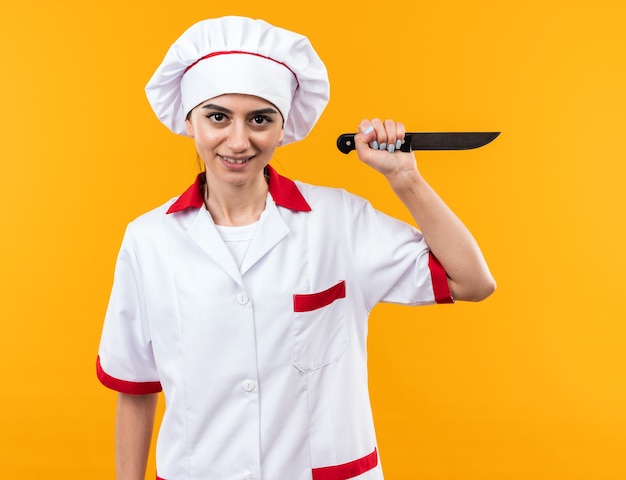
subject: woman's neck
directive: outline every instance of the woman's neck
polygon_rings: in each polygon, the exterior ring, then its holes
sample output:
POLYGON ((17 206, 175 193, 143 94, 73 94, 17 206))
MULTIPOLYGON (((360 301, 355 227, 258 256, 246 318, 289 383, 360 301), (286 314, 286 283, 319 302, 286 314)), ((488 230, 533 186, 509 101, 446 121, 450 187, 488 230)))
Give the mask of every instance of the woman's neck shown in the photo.
POLYGON ((205 185, 204 198, 205 205, 216 225, 233 226, 248 225, 258 221, 265 207, 268 189, 268 184, 262 176, 252 184, 240 185, 217 185, 208 178, 205 185))

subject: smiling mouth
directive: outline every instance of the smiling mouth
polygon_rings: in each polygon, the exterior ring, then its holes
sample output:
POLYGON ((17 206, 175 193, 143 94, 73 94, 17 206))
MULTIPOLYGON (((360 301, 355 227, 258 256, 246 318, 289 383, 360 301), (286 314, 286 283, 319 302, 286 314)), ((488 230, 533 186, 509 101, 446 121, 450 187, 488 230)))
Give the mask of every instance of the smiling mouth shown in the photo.
POLYGON ((222 156, 220 155, 221 158, 227 163, 240 165, 246 163, 250 161, 252 157, 238 158, 234 158, 222 156))

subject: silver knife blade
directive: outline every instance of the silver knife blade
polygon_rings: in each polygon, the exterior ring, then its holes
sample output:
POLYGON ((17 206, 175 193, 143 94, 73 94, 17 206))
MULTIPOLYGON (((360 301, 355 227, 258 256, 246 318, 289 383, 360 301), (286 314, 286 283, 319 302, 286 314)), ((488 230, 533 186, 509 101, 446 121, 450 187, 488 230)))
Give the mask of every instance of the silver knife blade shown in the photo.
MULTIPOLYGON (((405 134, 405 141, 399 150, 406 152, 414 150, 462 150, 479 148, 493 141, 501 132, 411 132, 405 134)), ((337 140, 337 147, 341 152, 346 154, 355 149, 354 139, 355 133, 341 134, 337 140)))

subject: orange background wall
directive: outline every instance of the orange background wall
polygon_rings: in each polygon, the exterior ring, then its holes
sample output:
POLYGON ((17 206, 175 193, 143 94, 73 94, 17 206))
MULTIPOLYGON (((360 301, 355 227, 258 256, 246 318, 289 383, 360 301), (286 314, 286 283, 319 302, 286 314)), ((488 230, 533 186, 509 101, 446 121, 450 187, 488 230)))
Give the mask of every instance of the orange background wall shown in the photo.
POLYGON ((388 480, 626 479, 625 292, 626 118, 626 4, 620 0, 430 1, 299 3, 292 0, 221 2, 108 1, 98 2, 4 0, 0 16, 0 136, 1 265, 0 288, 0 476, 21 479, 113 479, 113 427, 115 395, 96 382, 94 363, 117 252, 126 222, 181 192, 194 178, 197 162, 191 141, 170 134, 152 115, 142 89, 172 41, 189 25, 202 18, 234 13, 258 17, 308 35, 329 67, 332 101, 313 134, 306 141, 279 149, 274 164, 281 173, 306 181, 344 187, 371 200, 377 208, 409 220, 381 177, 334 148, 337 134, 354 130, 362 117, 380 116, 403 120, 411 130, 502 130, 499 139, 476 151, 423 153, 418 156, 423 173, 476 235, 498 281, 499 291, 484 303, 416 308, 377 306, 370 323, 371 386, 382 459, 388 480))

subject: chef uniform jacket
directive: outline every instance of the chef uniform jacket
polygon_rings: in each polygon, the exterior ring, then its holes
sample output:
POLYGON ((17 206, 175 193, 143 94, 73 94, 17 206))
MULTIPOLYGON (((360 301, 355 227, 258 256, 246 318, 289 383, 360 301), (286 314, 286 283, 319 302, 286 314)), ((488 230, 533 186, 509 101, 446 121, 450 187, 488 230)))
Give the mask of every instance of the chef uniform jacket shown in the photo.
POLYGON ((240 269, 236 264, 203 204, 202 173, 185 193, 128 224, 119 255, 110 300, 105 319, 97 363, 97 375, 103 384, 122 393, 143 394, 165 391, 166 407, 159 433, 156 452, 158 480, 307 480, 382 479, 368 391, 366 344, 369 311, 380 301, 415 305, 452 302, 445 272, 430 252, 419 230, 373 209, 368 202, 343 190, 290 181, 269 167, 269 198, 240 269))

